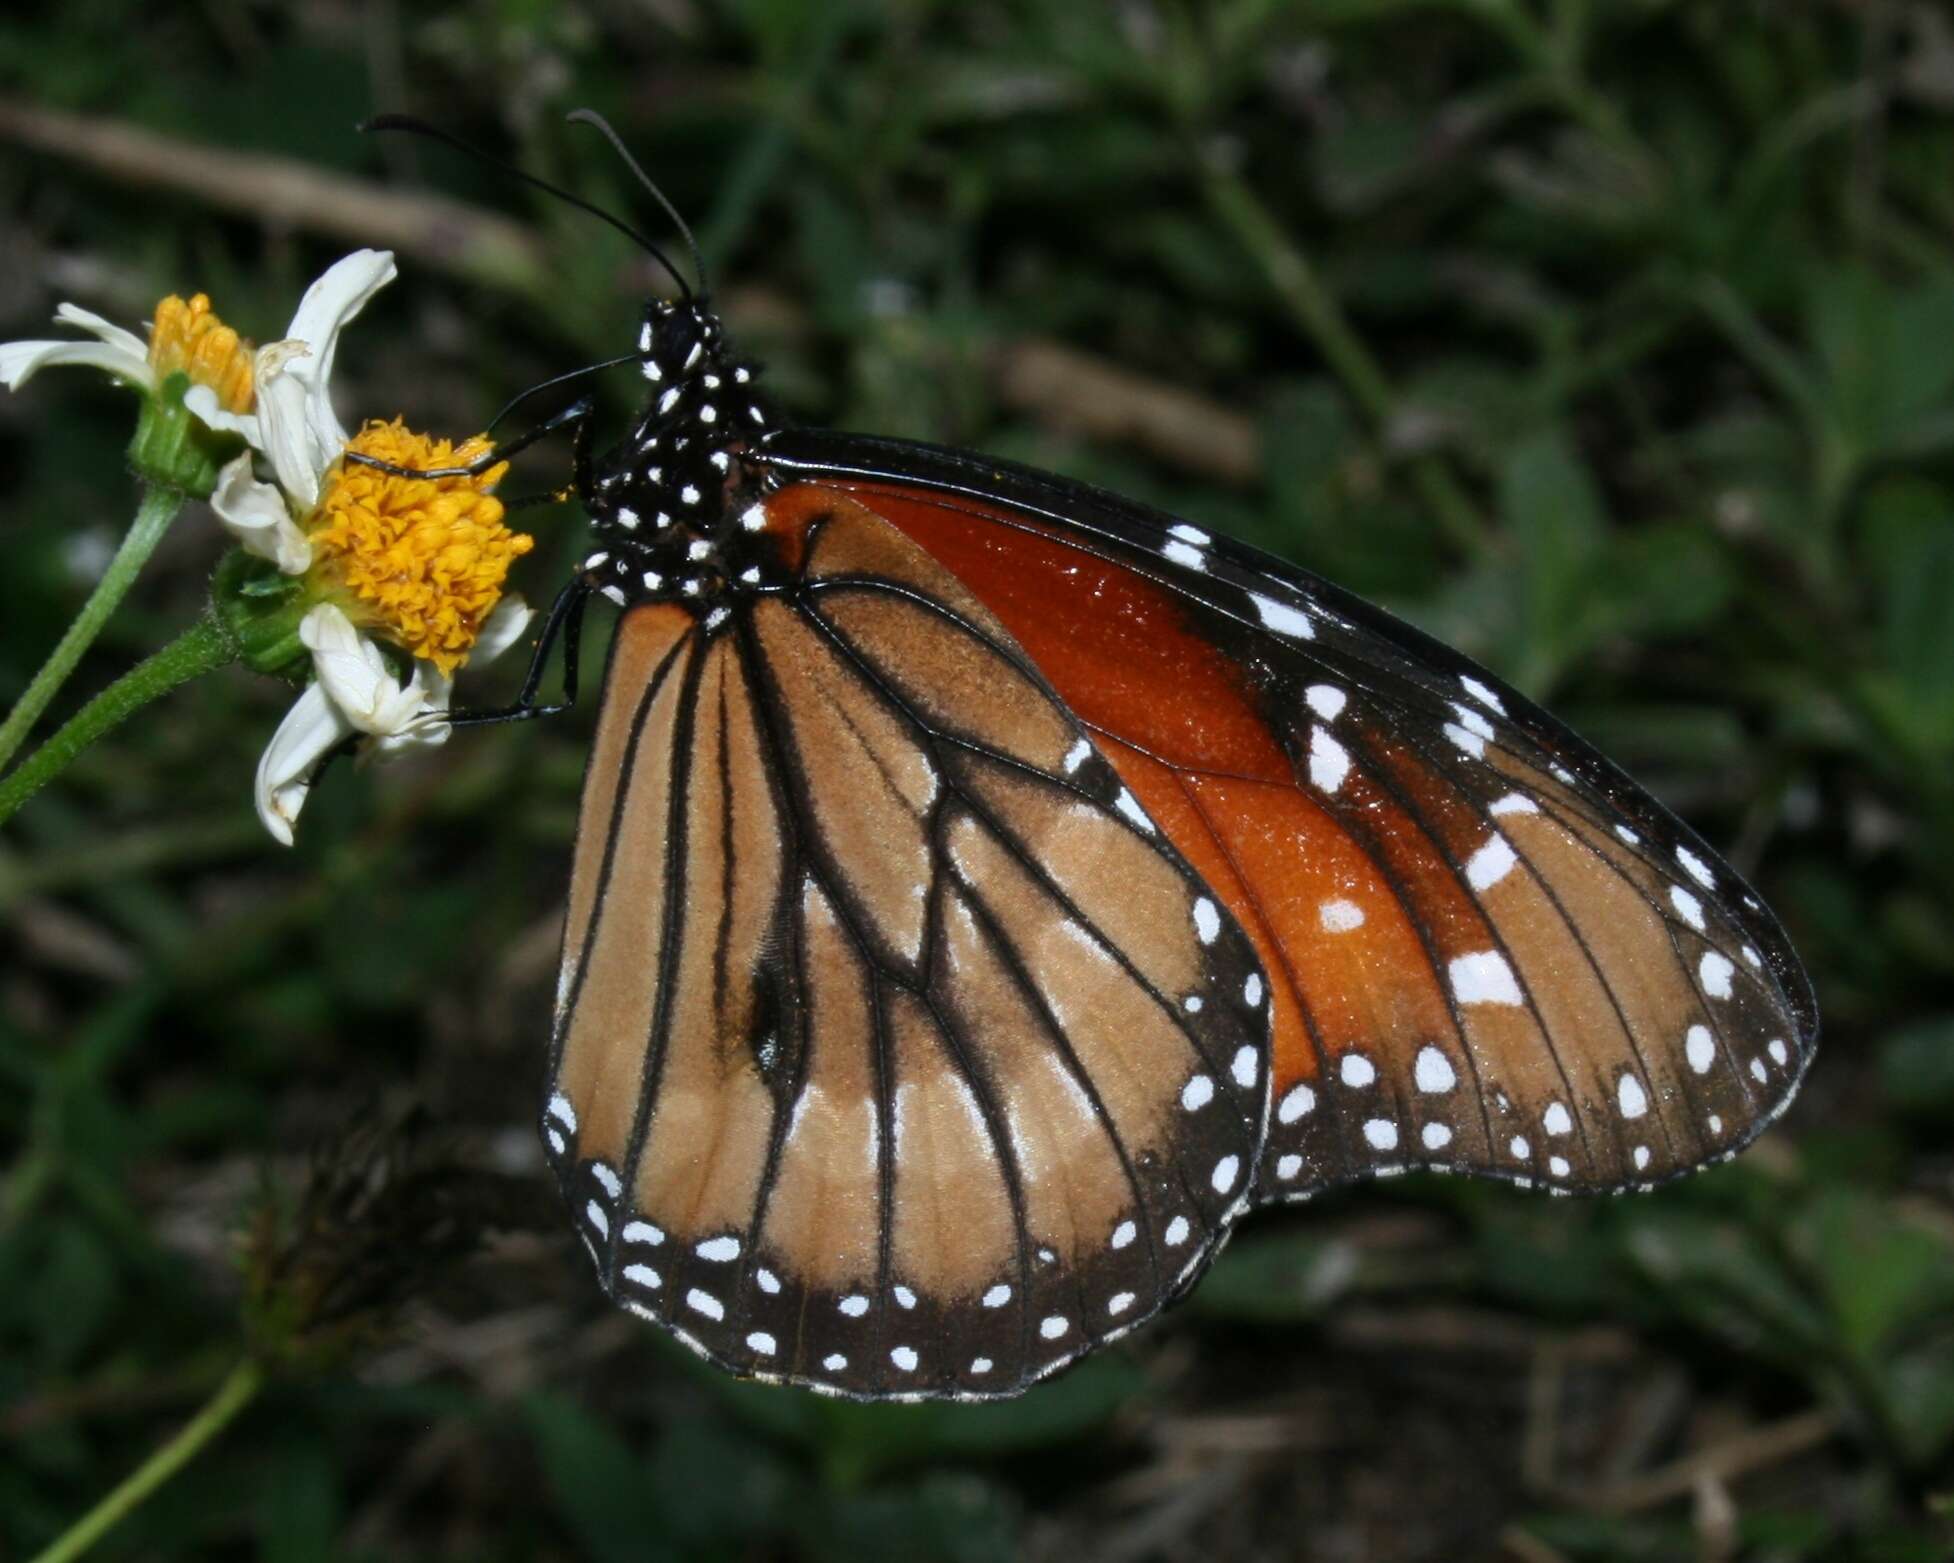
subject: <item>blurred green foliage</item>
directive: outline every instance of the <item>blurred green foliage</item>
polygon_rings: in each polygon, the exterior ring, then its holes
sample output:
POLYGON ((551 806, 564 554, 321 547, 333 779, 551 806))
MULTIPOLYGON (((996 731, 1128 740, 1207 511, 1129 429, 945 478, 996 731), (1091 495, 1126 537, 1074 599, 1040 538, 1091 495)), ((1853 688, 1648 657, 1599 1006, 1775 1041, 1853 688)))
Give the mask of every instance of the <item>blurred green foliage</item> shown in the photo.
MULTIPOLYGON (((289 692, 236 673, 191 686, 93 752, 0 839, 0 1445, 0 1556, 45 1545, 194 1410, 256 1332, 278 1332, 284 1369, 241 1421, 102 1546, 102 1556, 320 1558, 1159 1557, 1941 1559, 1954 1547, 1954 39, 1944 8, 1908 0, 1775 6, 1647 0, 1136 0, 1119 6, 786 0, 165 6, 78 0, 0 15, 0 338, 36 337, 61 298, 133 322, 164 292, 204 287, 241 328, 274 337, 307 277, 356 242, 400 244, 404 273, 348 339, 345 410, 463 433, 535 380, 618 350, 649 279, 614 235, 438 148, 354 136, 363 113, 406 107, 655 225, 603 147, 560 123, 573 105, 603 110, 697 225, 734 327, 796 416, 1033 459, 1236 532, 1384 601, 1542 696, 1724 846, 1784 917, 1816 977, 1828 1037, 1787 1125, 1737 1165, 1642 1199, 1578 1204, 1439 1180, 1384 1185, 1255 1222, 1186 1307, 1113 1354, 1001 1408, 860 1408, 730 1383, 601 1304, 530 1143, 561 886, 589 717, 461 737, 415 765, 332 776, 281 853, 250 818, 250 775, 289 692), (1081 437, 1064 408, 1012 390, 1012 355, 1053 340, 1231 420, 1259 454, 1246 472, 1149 439, 1081 437), (262 214, 222 168, 135 177, 72 134, 35 153, 21 116, 52 110, 356 180, 357 201, 262 214), (529 227, 543 260, 493 248, 469 225, 360 232, 429 188, 529 227)), ((0 705, 15 696, 72 614, 134 505, 119 465, 132 405, 85 376, 53 373, 0 404, 0 705)), ((185 515, 59 711, 189 622, 219 548, 213 526, 185 515)), ((575 516, 541 511, 522 589, 546 598, 579 546, 575 516)), ((562 470, 547 449, 524 464, 541 490, 562 470)))

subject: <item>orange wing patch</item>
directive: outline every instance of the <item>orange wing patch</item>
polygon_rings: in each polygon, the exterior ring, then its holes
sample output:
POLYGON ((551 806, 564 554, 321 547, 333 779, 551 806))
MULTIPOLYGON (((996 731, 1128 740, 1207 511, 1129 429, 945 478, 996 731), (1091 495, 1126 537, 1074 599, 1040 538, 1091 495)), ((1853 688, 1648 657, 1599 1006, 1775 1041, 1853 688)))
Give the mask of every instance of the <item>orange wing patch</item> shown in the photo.
POLYGON ((1815 1025, 1783 936, 1746 888, 1663 811, 1521 697, 1407 632, 1343 617, 1370 612, 1324 588, 1315 595, 1246 553, 1177 523, 1146 547, 1115 527, 1079 528, 1051 516, 917 484, 840 483, 919 542, 995 613, 1094 735, 1135 796, 1243 925, 1271 983, 1274 1111, 1258 1183, 1265 1198, 1299 1197, 1353 1177, 1424 1165, 1588 1191, 1652 1183, 1738 1149, 1787 1104, 1814 1044, 1815 1025))

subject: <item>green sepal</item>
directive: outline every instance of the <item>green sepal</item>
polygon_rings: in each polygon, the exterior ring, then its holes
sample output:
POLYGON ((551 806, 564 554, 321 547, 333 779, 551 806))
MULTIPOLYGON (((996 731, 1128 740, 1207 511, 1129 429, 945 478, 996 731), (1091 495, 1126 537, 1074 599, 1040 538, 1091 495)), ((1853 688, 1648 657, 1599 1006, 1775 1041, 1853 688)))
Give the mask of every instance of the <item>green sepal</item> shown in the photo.
POLYGON ((146 482, 206 500, 214 491, 221 468, 247 447, 238 435, 208 428, 185 407, 183 399, 192 382, 188 374, 179 370, 165 377, 154 394, 143 398, 137 428, 128 451, 130 463, 146 482))
POLYGON ((235 547, 220 560, 212 579, 210 598, 213 611, 239 647, 240 659, 255 672, 302 681, 309 667, 309 654, 299 637, 299 625, 315 602, 304 578, 285 575, 271 562, 235 547))

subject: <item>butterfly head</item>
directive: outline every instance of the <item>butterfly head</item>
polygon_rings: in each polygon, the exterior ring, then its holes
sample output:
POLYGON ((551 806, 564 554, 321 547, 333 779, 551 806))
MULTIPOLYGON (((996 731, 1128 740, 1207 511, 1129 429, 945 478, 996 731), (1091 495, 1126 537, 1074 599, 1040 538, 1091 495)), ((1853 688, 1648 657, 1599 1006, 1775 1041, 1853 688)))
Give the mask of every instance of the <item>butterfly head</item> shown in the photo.
POLYGON ((597 545, 584 567, 592 587, 621 602, 686 598, 709 602, 722 586, 742 527, 740 516, 757 498, 757 486, 742 457, 776 427, 774 414, 755 386, 757 369, 732 351, 719 318, 702 295, 672 301, 655 299, 646 307, 637 343, 638 361, 647 385, 646 401, 624 437, 596 463, 587 499, 597 545))

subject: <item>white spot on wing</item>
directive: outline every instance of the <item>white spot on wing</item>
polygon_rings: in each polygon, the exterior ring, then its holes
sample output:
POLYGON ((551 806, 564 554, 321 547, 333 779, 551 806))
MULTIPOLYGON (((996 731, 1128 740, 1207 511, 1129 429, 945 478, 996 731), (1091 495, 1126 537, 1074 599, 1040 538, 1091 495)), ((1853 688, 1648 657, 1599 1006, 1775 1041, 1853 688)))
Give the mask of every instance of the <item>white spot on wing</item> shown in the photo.
POLYGON ((1169 527, 1169 535, 1199 547, 1206 547, 1212 544, 1211 536, 1201 529, 1189 524, 1181 523, 1169 527))
POLYGON ((1534 800, 1524 794, 1516 792, 1508 794, 1493 802, 1489 807, 1489 812, 1496 817, 1510 814, 1539 814, 1539 809, 1534 800))
POLYGON ((1685 847, 1676 848, 1677 860, 1690 876, 1706 889, 1714 889, 1714 878, 1712 872, 1702 859, 1685 847))
POLYGON ((610 1198, 615 1199, 621 1194, 622 1183, 616 1171, 603 1162, 594 1162, 590 1168, 592 1176, 610 1198))
POLYGON ((1175 563, 1196 571, 1206 571, 1206 555, 1199 549, 1181 541, 1173 541, 1165 544, 1161 551, 1166 558, 1175 563))
POLYGON ((1474 698, 1498 714, 1505 715, 1505 708, 1497 693, 1481 681, 1469 675, 1461 675, 1460 682, 1463 688, 1474 698))
POLYGON ((1497 736, 1491 724, 1477 712, 1463 705, 1454 703, 1453 708, 1459 719, 1459 724, 1469 732, 1485 740, 1491 741, 1497 736))
POLYGON ((1684 1041, 1687 1060, 1692 1070, 1700 1075, 1708 1072, 1714 1060, 1715 1052, 1713 1035, 1706 1025, 1696 1024, 1689 1027, 1684 1041))
POLYGON ((624 1267, 621 1273, 626 1280, 649 1290, 659 1289, 661 1283, 661 1278, 656 1270, 638 1262, 624 1267))
POLYGON ((1125 1312, 1136 1299, 1135 1293, 1128 1291, 1115 1294, 1108 1302, 1108 1315, 1117 1316, 1125 1312))
POLYGON ((1313 712, 1325 722, 1334 721, 1346 707, 1347 697, 1343 690, 1333 685, 1319 684, 1308 687, 1305 692, 1305 702, 1313 712))
POLYGON ((1292 1153, 1279 1158, 1276 1169, 1278 1178, 1286 1181, 1294 1179, 1301 1170, 1303 1158, 1299 1155, 1292 1153))
POLYGON ((1282 603, 1261 594, 1251 593, 1249 598, 1255 606, 1264 626, 1277 633, 1305 640, 1314 638, 1314 629, 1306 613, 1296 607, 1282 603))
POLYGON ((1115 1250, 1123 1249, 1131 1244, 1137 1237, 1137 1225, 1129 1219, 1121 1222, 1115 1229, 1109 1241, 1109 1246, 1115 1250))
POLYGON ((982 1306, 989 1309, 995 1309, 1007 1303, 1011 1295, 1010 1285, 999 1283, 994 1285, 985 1292, 981 1299, 982 1306))
POLYGON ((1355 1088, 1367 1087, 1374 1083, 1376 1076, 1375 1066, 1368 1058, 1359 1053, 1351 1052, 1343 1055, 1339 1067, 1340 1077, 1344 1085, 1355 1088))
POLYGON ((1443 728, 1444 735, 1461 751, 1475 758, 1484 758, 1485 740, 1478 735, 1456 724, 1447 723, 1443 728))
POLYGON ((1156 833, 1156 827, 1139 803, 1129 790, 1122 788, 1115 801, 1116 808, 1138 828, 1147 834, 1151 835, 1156 833))
POLYGON ((1092 754, 1092 747, 1089 741, 1082 736, 1067 753, 1062 762, 1065 773, 1069 775, 1074 774, 1092 754))
POLYGON ((1211 1078, 1205 1074, 1196 1074, 1188 1080, 1181 1094, 1181 1105, 1185 1111, 1195 1111, 1206 1105, 1214 1096, 1214 1087, 1211 1078))
POLYGON ((1690 927, 1700 933, 1707 929, 1700 900, 1689 891, 1678 885, 1670 887, 1670 900, 1676 911, 1690 927))
POLYGON ((1315 1091, 1307 1084, 1298 1084, 1286 1093, 1278 1106, 1277 1115, 1279 1122, 1285 1125, 1293 1124, 1311 1112, 1315 1104, 1315 1091))
POLYGON ((608 1235, 608 1217, 602 1206, 594 1199, 587 1203, 585 1214, 589 1222, 602 1235, 608 1235))
POLYGON ((1645 1170, 1649 1163, 1651 1156, 1650 1148, 1646 1145, 1637 1145, 1633 1152, 1634 1164, 1637 1170, 1645 1170))
POLYGON ((1421 1135, 1423 1143, 1428 1150, 1436 1151, 1444 1148, 1450 1143, 1453 1136, 1449 1126, 1438 1122, 1428 1122, 1423 1127, 1421 1135))
POLYGON ((1326 793, 1334 794, 1340 787, 1351 769, 1351 761, 1343 746, 1322 726, 1312 728, 1309 756, 1309 770, 1311 783, 1326 793))
POLYGON ((1705 992, 1712 998, 1726 999, 1732 996, 1731 978, 1735 968, 1727 958, 1717 951, 1709 951, 1702 956, 1698 970, 1701 983, 1705 992))
POLYGON ((1253 1088, 1259 1075, 1259 1062, 1256 1047, 1245 1043, 1237 1051, 1231 1063, 1231 1075, 1236 1084, 1243 1089, 1253 1088))
POLYGON ((781 1283, 775 1274, 769 1269, 762 1267, 755 1272, 755 1279, 761 1290, 770 1295, 778 1294, 781 1289, 781 1283))
POLYGON ((719 1263, 730 1262, 738 1257, 741 1245, 737 1236, 725 1235, 703 1241, 696 1246, 696 1252, 700 1258, 719 1263))
POLYGON ((846 1369, 848 1362, 846 1356, 840 1353, 832 1353, 823 1359, 822 1365, 827 1371, 837 1373, 846 1369))
POLYGON ((919 1358, 914 1348, 906 1345, 899 1345, 891 1350, 890 1355, 891 1362, 902 1372, 913 1372, 919 1364, 919 1358))
POLYGON ((565 1095, 559 1093, 552 1096, 546 1110, 549 1115, 558 1119, 568 1132, 575 1132, 578 1126, 578 1121, 574 1108, 565 1095))
POLYGON ((1565 1136, 1572 1131, 1572 1118, 1565 1104, 1555 1101, 1550 1104, 1543 1116, 1543 1125, 1548 1133, 1555 1136, 1565 1136))
POLYGON ((1042 1338, 1049 1341, 1062 1338, 1069 1330, 1069 1321, 1061 1315, 1049 1315, 1040 1321, 1040 1333, 1042 1338))
POLYGON ((1185 1216, 1177 1215, 1170 1221, 1163 1234, 1165 1244, 1169 1247, 1176 1247, 1185 1242, 1189 1234, 1190 1226, 1185 1216))
POLYGON ((1626 1119, 1635 1119, 1644 1115, 1648 1109, 1647 1095, 1641 1083, 1634 1075, 1625 1073, 1621 1078, 1618 1087, 1618 1102, 1622 1116, 1626 1119))
POLYGON ((1244 982, 1243 1001, 1249 1008, 1256 1008, 1261 1004, 1264 990, 1260 973, 1251 973, 1244 982))
POLYGON ((893 1288, 893 1295, 899 1307, 906 1310, 913 1309, 916 1303, 916 1294, 906 1286, 898 1285, 893 1288))
POLYGON ((1522 995, 1511 969, 1503 955, 1496 951, 1486 951, 1458 957, 1450 962, 1448 970, 1455 997, 1460 1004, 1494 1004, 1518 1006, 1523 1003, 1522 995))
POLYGON ((1240 1157, 1232 1153, 1217 1161, 1211 1175, 1211 1185, 1218 1194, 1226 1194, 1232 1190, 1238 1178, 1240 1169, 1240 1157))
POLYGON ((1212 945, 1220 932, 1220 920, 1218 910, 1212 900, 1202 896, 1195 901, 1192 909, 1197 935, 1203 945, 1212 945))
POLYGON ((1767 1050, 1774 1062, 1781 1068, 1789 1065, 1789 1052, 1786 1044, 1783 1039, 1772 1039, 1767 1045, 1767 1050))
POLYGON ((1415 1084, 1422 1093, 1439 1094, 1451 1091, 1456 1083, 1456 1074, 1450 1061, 1440 1049, 1431 1044, 1421 1049, 1415 1060, 1414 1075, 1415 1084))
POLYGON ((1525 1160, 1530 1156, 1531 1150, 1530 1144, 1524 1136, 1515 1135, 1510 1142, 1509 1151, 1515 1159, 1525 1160))
POLYGON ((774 1354, 777 1348, 775 1338, 769 1333, 757 1330, 748 1334, 746 1341, 747 1346, 759 1355, 770 1356, 774 1354))
POLYGON ((664 1232, 654 1224, 640 1220, 633 1220, 624 1227, 621 1236, 626 1243, 640 1243, 650 1246, 659 1246, 664 1240, 664 1232))
POLYGON ((1501 880, 1515 865, 1517 858, 1504 837, 1494 833, 1473 855, 1466 865, 1466 876, 1474 892, 1483 892, 1501 880))
POLYGON ((1333 899, 1324 901, 1319 910, 1320 923, 1325 931, 1334 933, 1350 931, 1363 925, 1365 918, 1364 910, 1355 903, 1344 899, 1333 899))
POLYGON ((1386 1151, 1394 1149, 1398 1142, 1398 1127, 1388 1119, 1374 1118, 1364 1122, 1363 1131, 1366 1140, 1375 1150, 1386 1151))
POLYGON ((688 1290, 685 1301, 689 1307, 716 1322, 723 1320, 725 1310, 720 1300, 712 1295, 697 1288, 688 1290))
POLYGON ((869 1308, 869 1299, 863 1294, 850 1294, 840 1299, 837 1306, 840 1312, 848 1317, 859 1318, 866 1314, 869 1308))

